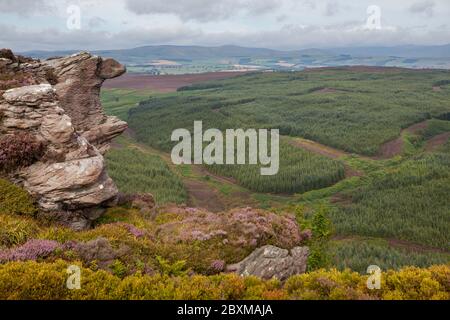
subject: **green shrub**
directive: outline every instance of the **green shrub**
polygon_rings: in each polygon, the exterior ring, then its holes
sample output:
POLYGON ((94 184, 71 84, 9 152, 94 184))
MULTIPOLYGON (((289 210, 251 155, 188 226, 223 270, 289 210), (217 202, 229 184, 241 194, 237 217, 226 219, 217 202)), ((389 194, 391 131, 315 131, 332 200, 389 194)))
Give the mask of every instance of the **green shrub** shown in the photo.
POLYGON ((110 267, 112 271, 113 274, 118 277, 121 278, 125 277, 128 271, 127 268, 122 261, 121 261, 117 259, 116 258, 110 267))
POLYGON ((0 214, 10 214, 29 215, 33 215, 37 213, 37 210, 34 204, 32 199, 28 193, 22 189, 14 185, 7 181, 0 178, 0 214))
POLYGON ((156 257, 156 258, 158 262, 161 267, 162 273, 171 276, 175 276, 186 275, 189 270, 186 270, 186 262, 185 260, 181 260, 176 262, 172 264, 167 260, 159 256, 156 257))
POLYGON ((122 279, 104 271, 97 271, 81 268, 81 290, 70 290, 66 288, 68 263, 60 260, 53 263, 15 262, 0 265, 0 299, 59 300, 67 299, 88 300, 105 300, 109 299, 128 300, 166 300, 170 299, 181 300, 235 300, 250 299, 254 300, 269 299, 411 299, 435 299, 446 300, 450 299, 450 266, 446 265, 431 267, 427 269, 413 268, 406 268, 399 271, 389 271, 382 274, 380 290, 369 290, 366 285, 367 277, 351 271, 321 270, 291 277, 283 284, 276 280, 264 281, 254 277, 243 277, 233 274, 223 274, 211 276, 200 275, 172 277, 165 275, 150 276, 137 274, 122 279))
POLYGON ((3 246, 9 247, 11 246, 25 243, 27 240, 37 235, 39 228, 37 224, 34 220, 30 218, 0 214, 0 247, 3 246))

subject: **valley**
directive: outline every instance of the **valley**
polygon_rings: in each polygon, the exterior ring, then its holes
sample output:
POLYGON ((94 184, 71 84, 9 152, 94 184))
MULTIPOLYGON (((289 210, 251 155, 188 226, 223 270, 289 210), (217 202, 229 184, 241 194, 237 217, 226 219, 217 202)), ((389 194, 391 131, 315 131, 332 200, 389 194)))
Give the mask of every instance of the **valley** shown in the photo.
MULTIPOLYGON (((396 300, 419 300, 430 303, 430 313, 450 299, 450 43, 450 0, 370 1, 332 0, 214 0, 0 1, 0 301, 77 301, 79 313, 92 315, 80 302, 111 301, 111 308, 95 308, 105 317, 105 311, 128 316, 140 307, 152 316, 162 313, 166 319, 268 317, 287 320, 293 314, 330 312, 361 316, 371 307, 355 313, 350 301, 367 301, 383 314, 387 305, 417 314, 413 304, 396 300), (129 311, 123 304, 112 301, 134 301, 129 311)), ((416 309, 427 310, 422 302, 416 309)))
MULTIPOLYGON (((438 91, 432 90, 433 84, 447 77, 449 73, 442 71, 387 70, 383 73, 369 69, 365 72, 341 69, 333 70, 325 69, 321 71, 280 74, 251 74, 229 79, 195 84, 180 89, 175 93, 126 89, 107 89, 103 91, 104 107, 109 113, 121 116, 130 123, 131 133, 120 142, 143 153, 159 157, 183 184, 186 197, 174 202, 203 207, 218 213, 229 208, 247 206, 295 211, 300 217, 325 206, 333 223, 335 236, 331 246, 336 266, 362 271, 365 266, 376 258, 378 265, 388 268, 397 268, 410 264, 425 266, 450 260, 448 194, 450 194, 448 122, 450 88, 446 84, 438 91), (224 168, 198 166, 173 166, 170 160, 168 134, 173 128, 188 127, 195 119, 201 119, 211 127, 226 128, 232 123, 247 127, 284 127, 282 144, 290 158, 296 151, 314 156, 314 163, 330 161, 341 167, 344 173, 336 180, 304 189, 289 182, 294 188, 290 191, 256 190, 254 180, 249 184, 240 177, 240 173, 224 168), (120 103, 134 96, 131 103, 120 103), (360 117, 359 112, 364 114, 364 120, 360 117), (388 86, 395 81, 396 86, 388 86)), ((137 186, 132 191, 144 191, 137 186)), ((179 192, 167 189, 168 194, 179 192)))

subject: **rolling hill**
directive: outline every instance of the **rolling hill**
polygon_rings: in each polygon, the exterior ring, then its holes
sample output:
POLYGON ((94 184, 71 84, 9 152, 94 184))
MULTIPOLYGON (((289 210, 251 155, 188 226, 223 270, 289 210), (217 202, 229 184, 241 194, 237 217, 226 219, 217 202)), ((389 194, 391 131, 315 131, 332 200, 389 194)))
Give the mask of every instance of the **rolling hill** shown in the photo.
MULTIPOLYGON (((162 45, 160 46, 146 46, 129 49, 93 51, 98 55, 113 58, 127 65, 130 72, 167 74, 194 73, 229 70, 249 69, 256 70, 273 70, 290 71, 301 70, 308 67, 360 65, 375 66, 390 66, 416 68, 431 68, 450 69, 450 45, 440 46, 408 46, 386 47, 353 47, 349 48, 309 49, 293 51, 285 51, 262 48, 249 48, 231 45, 215 47, 162 45)), ((57 51, 53 52, 41 51, 24 52, 25 55, 43 59, 55 56, 62 56, 74 53, 76 51, 57 51)))

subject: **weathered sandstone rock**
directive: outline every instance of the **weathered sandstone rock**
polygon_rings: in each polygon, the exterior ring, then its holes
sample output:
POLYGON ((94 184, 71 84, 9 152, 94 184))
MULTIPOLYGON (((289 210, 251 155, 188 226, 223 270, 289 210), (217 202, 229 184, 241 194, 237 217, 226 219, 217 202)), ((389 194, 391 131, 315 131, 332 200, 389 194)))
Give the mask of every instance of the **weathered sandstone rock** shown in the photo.
POLYGON ((125 72, 125 68, 114 60, 97 57, 85 52, 66 57, 41 62, 22 58, 25 63, 20 63, 20 59, 11 57, 9 51, 2 51, 2 59, 10 61, 1 68, 0 72, 7 74, 15 81, 14 76, 31 80, 12 82, 15 87, 0 94, 0 135, 13 135, 23 131, 29 133, 46 146, 45 154, 41 160, 25 168, 19 168, 14 172, 9 174, 10 180, 25 187, 37 200, 39 206, 46 215, 53 217, 77 229, 85 228, 102 213, 102 208, 115 203, 118 191, 115 185, 107 174, 103 154, 108 150, 111 139, 122 133, 127 127, 126 123, 114 117, 109 117, 104 114, 99 97, 101 85, 105 79, 119 76, 125 72), (40 82, 35 85, 26 85, 30 82, 40 82), (15 66, 12 61, 18 61, 15 66))
POLYGON ((43 63, 53 68, 57 82, 55 89, 61 106, 72 120, 74 126, 77 132, 95 146, 104 154, 107 150, 109 145, 109 141, 121 133, 127 128, 127 124, 115 117, 107 117, 104 113, 100 101, 100 92, 101 86, 105 80, 117 77, 126 72, 126 68, 114 60, 110 59, 103 60, 102 58, 92 55, 86 52, 82 52, 78 54, 63 58, 48 60, 43 63))
POLYGON ((257 249, 241 262, 226 267, 226 271, 230 272, 234 272, 242 276, 248 276, 253 275, 268 280, 274 278, 276 278, 282 281, 294 275, 301 274, 306 272, 309 249, 306 247, 296 247, 291 250, 282 249, 274 246, 269 245, 257 249))

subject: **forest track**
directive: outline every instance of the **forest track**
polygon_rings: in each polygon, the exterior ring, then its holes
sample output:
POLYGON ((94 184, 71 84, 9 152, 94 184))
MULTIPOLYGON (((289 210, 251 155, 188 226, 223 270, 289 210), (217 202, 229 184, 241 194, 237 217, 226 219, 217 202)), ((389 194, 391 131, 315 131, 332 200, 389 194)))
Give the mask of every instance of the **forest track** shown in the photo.
POLYGON ((447 142, 450 138, 450 132, 447 132, 437 135, 426 141, 425 147, 425 151, 430 152, 434 151, 447 142))
POLYGON ((212 189, 208 184, 198 180, 192 179, 184 179, 184 183, 189 195, 189 200, 188 204, 189 206, 202 208, 212 212, 220 212, 225 210, 226 206, 223 202, 221 198, 217 193, 217 191, 212 189))
MULTIPOLYGON (((348 156, 351 156, 351 154, 344 151, 333 148, 308 139, 293 137, 287 137, 288 143, 295 147, 298 147, 311 152, 317 154, 333 159, 337 159, 348 156)), ((364 174, 360 171, 356 170, 350 166, 344 163, 345 169, 345 174, 346 178, 357 176, 363 176, 364 174)), ((363 155, 359 157, 364 158, 363 155)))
POLYGON ((136 141, 132 130, 128 129, 124 135, 127 139, 128 145, 133 147, 144 153, 159 156, 170 167, 171 171, 177 174, 183 182, 187 191, 189 196, 188 203, 189 206, 204 208, 212 212, 219 212, 237 207, 258 206, 257 202, 252 196, 254 193, 238 185, 237 181, 231 178, 225 177, 211 173, 207 169, 200 165, 191 165, 192 170, 188 177, 181 173, 179 167, 174 164, 171 159, 170 154, 153 148, 142 143, 136 141), (232 191, 228 194, 224 194, 214 184, 214 182, 229 186, 232 191), (209 176, 210 181, 204 179, 209 176))
POLYGON ((381 145, 379 149, 378 154, 372 158, 375 160, 383 160, 390 159, 402 154, 404 149, 404 137, 405 133, 413 134, 417 134, 421 131, 427 128, 428 124, 428 120, 425 120, 414 124, 405 129, 401 130, 400 136, 381 145))
POLYGON ((318 154, 322 155, 329 158, 335 159, 346 156, 351 155, 344 151, 332 148, 321 144, 314 141, 302 138, 293 137, 289 137, 288 142, 292 145, 312 152, 318 154))

